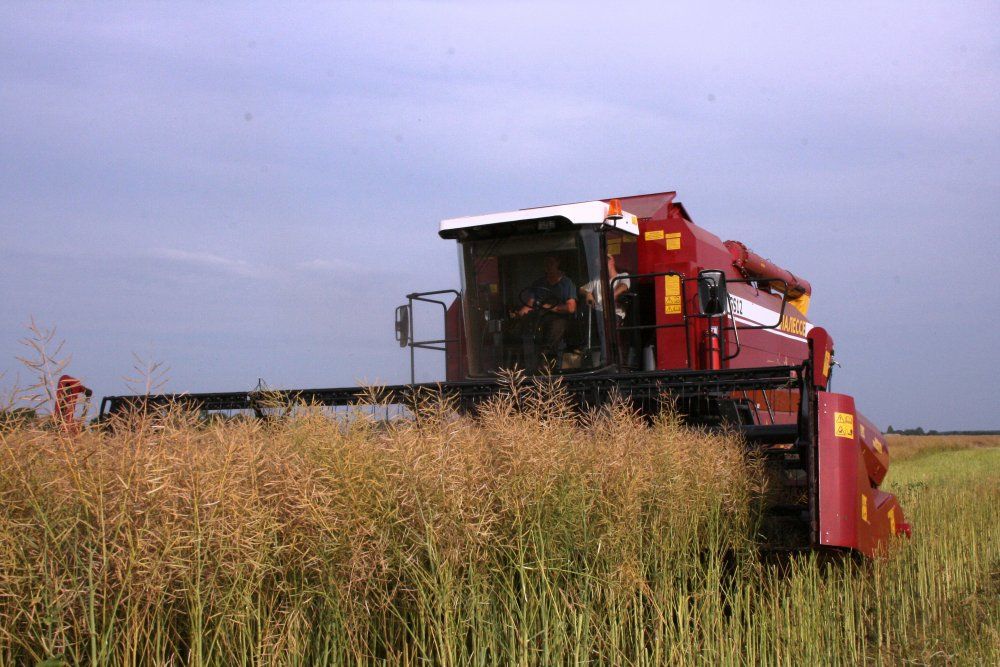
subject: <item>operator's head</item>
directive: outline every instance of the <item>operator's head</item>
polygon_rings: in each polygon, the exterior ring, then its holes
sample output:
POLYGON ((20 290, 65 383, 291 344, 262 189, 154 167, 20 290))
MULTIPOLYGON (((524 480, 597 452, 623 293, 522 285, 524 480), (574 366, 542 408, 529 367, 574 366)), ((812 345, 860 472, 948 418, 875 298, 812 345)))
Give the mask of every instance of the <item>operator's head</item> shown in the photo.
POLYGON ((613 275, 617 273, 616 262, 615 256, 611 254, 607 254, 607 263, 609 274, 613 275))
POLYGON ((559 278, 561 274, 559 267, 559 261, 557 257, 549 255, 544 258, 544 271, 546 277, 553 281, 559 278))

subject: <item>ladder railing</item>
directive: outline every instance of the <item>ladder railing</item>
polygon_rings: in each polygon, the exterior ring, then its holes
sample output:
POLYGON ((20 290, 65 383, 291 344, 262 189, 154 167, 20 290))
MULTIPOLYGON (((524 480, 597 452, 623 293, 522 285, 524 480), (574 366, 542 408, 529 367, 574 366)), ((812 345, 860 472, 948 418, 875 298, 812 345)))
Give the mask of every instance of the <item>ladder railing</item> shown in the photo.
POLYGON ((431 297, 449 294, 454 295, 457 299, 461 299, 461 293, 453 289, 446 289, 426 292, 417 292, 406 295, 407 304, 400 306, 396 309, 396 336, 402 347, 408 347, 410 360, 410 384, 416 384, 415 373, 416 350, 421 349, 447 352, 447 344, 454 343, 458 345, 458 355, 464 354, 461 335, 451 338, 447 338, 447 313, 450 304, 440 299, 435 299, 431 297), (414 302, 421 302, 442 306, 442 310, 445 338, 415 341, 414 302), (407 328, 407 335, 403 337, 400 330, 402 324, 407 328), (401 318, 401 312, 405 308, 405 322, 401 318))

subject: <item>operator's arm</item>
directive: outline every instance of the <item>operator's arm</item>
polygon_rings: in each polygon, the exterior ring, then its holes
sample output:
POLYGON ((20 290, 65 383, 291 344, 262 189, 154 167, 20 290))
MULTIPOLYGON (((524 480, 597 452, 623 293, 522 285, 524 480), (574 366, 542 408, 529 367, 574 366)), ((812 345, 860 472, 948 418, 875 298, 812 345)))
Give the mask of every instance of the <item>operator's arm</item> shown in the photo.
POLYGON ((546 304, 542 306, 543 309, 558 314, 572 314, 576 312, 577 302, 575 298, 570 298, 565 303, 557 305, 550 305, 546 304))
POLYGON ((577 302, 575 296, 577 293, 577 289, 569 279, 564 276, 559 286, 560 296, 566 298, 564 302, 551 308, 553 312, 561 314, 572 314, 576 312, 577 302))
POLYGON ((631 286, 631 282, 627 273, 623 272, 616 277, 617 282, 614 283, 614 292, 613 297, 617 302, 617 299, 627 292, 628 292, 631 286))
POLYGON ((522 305, 522 307, 515 312, 516 316, 520 317, 525 315, 529 313, 534 308, 535 300, 535 296, 530 296, 527 301, 526 305, 522 305))

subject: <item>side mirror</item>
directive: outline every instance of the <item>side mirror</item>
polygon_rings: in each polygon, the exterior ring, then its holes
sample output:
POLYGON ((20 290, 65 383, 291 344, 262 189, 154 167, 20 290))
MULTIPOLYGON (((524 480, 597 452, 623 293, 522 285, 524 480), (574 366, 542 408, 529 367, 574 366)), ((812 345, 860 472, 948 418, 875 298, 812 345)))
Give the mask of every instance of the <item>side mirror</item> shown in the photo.
POLYGON ((395 337, 398 342, 400 347, 405 347, 409 344, 410 326, 410 305, 401 305, 395 309, 395 337))
POLYGON ((727 313, 729 300, 724 271, 714 270, 702 270, 698 276, 698 288, 699 306, 701 314, 708 316, 719 316, 727 313))

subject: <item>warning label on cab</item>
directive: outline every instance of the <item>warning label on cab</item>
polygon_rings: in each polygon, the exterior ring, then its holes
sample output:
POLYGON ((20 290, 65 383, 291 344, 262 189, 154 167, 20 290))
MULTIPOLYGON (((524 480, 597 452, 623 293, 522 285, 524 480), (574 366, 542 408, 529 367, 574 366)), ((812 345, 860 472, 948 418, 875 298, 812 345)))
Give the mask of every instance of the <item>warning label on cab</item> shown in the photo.
POLYGON ((668 275, 664 277, 664 313, 669 315, 672 314, 683 314, 683 307, 681 297, 681 286, 680 277, 676 275, 668 275))

